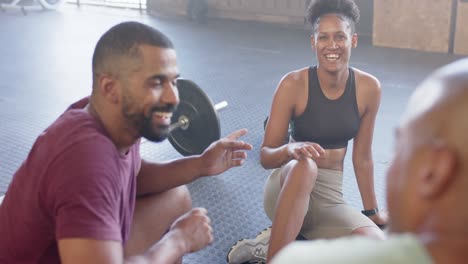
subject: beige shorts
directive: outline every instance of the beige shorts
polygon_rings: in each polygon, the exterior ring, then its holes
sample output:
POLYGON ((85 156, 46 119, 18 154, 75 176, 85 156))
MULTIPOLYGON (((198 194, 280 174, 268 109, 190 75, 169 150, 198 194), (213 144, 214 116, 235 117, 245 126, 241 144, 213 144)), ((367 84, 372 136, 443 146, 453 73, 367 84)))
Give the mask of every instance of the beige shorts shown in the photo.
MULTIPOLYGON (((350 235, 353 230, 362 227, 377 227, 370 219, 354 208, 346 204, 343 198, 342 187, 343 171, 324 169, 319 169, 317 179, 314 187, 310 195, 309 207, 301 230, 301 234, 308 239, 327 238, 333 238, 350 235)), ((281 167, 274 170, 265 183, 264 198, 264 205, 265 211, 269 218, 273 219, 277 199, 281 188, 280 183, 281 167)))

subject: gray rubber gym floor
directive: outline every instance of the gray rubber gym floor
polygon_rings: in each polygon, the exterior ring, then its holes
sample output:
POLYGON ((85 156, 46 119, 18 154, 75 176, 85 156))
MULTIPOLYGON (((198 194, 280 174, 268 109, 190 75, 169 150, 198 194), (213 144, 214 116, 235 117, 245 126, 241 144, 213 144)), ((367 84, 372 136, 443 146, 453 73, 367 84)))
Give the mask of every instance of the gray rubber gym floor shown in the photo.
MULTIPOLYGON (((34 11, 25 16, 18 10, 9 10, 0 14, 0 195, 5 192, 13 174, 28 153, 36 137, 71 103, 90 93, 91 85, 91 58, 95 43, 103 32, 118 22, 129 20, 141 21, 157 28, 166 33, 175 42, 182 77, 194 80, 206 91, 215 103, 226 99, 230 105, 220 113, 220 118, 223 136, 243 126, 251 131, 244 139, 254 145, 245 166, 231 170, 219 176, 201 179, 189 185, 195 206, 207 207, 214 226, 215 241, 211 246, 199 252, 187 255, 183 263, 225 263, 225 256, 232 244, 239 239, 253 236, 271 224, 263 211, 262 195, 264 182, 269 173, 259 165, 259 147, 262 141, 264 117, 268 114, 273 93, 280 78, 289 71, 314 64, 315 58, 309 47, 309 33, 302 28, 230 21, 211 20, 205 25, 193 24, 183 18, 165 17, 152 17, 137 11, 97 7, 78 7, 66 4, 58 11, 34 11)), ((454 55, 429 53, 396 49, 373 47, 368 40, 361 39, 359 47, 352 52, 352 66, 368 71, 380 79, 383 89, 382 102, 376 125, 373 149, 375 165, 375 182, 380 206, 385 208, 385 174, 391 155, 393 140, 393 130, 411 91, 427 74, 437 67, 460 58, 454 55)), ((145 159, 162 160, 180 157, 167 141, 160 144, 144 143, 142 149, 145 159)), ((361 203, 349 156, 345 164, 345 196, 350 204, 360 209, 361 203)))

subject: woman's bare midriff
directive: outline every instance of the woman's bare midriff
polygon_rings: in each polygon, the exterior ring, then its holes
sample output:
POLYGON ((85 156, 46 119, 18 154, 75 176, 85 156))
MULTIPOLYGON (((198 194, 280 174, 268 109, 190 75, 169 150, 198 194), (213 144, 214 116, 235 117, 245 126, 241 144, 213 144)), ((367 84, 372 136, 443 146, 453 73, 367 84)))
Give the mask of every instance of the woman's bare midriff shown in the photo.
MULTIPOLYGON (((343 147, 345 148, 335 149, 325 149, 325 153, 323 154, 322 154, 320 158, 314 158, 315 163, 316 163, 318 168, 326 169, 343 171, 343 167, 345 155, 346 155, 347 147, 343 147)), ((291 142, 295 142, 295 141, 291 136, 289 140, 291 142)))
POLYGON ((319 169, 320 168, 325 169, 338 170, 343 171, 343 166, 344 160, 346 153, 347 148, 343 148, 339 149, 325 149, 325 154, 321 155, 321 157, 317 159, 314 159, 319 169))

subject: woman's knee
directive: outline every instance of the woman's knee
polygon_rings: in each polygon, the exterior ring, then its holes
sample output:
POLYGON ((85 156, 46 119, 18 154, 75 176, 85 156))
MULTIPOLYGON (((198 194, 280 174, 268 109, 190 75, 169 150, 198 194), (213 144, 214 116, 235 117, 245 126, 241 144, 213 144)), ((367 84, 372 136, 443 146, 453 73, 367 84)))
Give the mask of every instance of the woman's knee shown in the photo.
POLYGON ((318 174, 318 169, 316 164, 314 160, 307 158, 291 161, 284 167, 283 172, 281 185, 283 186, 285 182, 303 187, 311 190, 314 184, 318 174))
POLYGON ((362 228, 358 228, 352 231, 352 235, 358 235, 365 236, 376 239, 380 240, 384 240, 385 239, 385 235, 382 230, 377 227, 360 227, 362 228))

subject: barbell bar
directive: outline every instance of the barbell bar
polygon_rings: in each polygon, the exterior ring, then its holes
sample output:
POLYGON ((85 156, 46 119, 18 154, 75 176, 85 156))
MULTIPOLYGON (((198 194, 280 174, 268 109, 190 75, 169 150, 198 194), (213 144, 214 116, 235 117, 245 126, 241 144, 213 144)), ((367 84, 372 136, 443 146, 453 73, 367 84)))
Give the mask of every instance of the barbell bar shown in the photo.
MULTIPOLYGON (((190 125, 190 121, 188 117, 184 115, 180 115, 182 116, 179 116, 178 121, 170 125, 169 130, 171 132, 176 129, 180 128, 184 130, 188 129, 189 125, 190 125)), ((215 111, 218 112, 223 109, 227 107, 228 105, 227 101, 222 101, 222 102, 215 104, 214 107, 215 111)))

